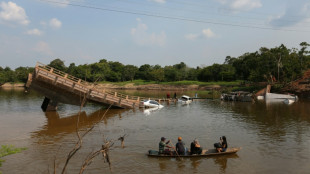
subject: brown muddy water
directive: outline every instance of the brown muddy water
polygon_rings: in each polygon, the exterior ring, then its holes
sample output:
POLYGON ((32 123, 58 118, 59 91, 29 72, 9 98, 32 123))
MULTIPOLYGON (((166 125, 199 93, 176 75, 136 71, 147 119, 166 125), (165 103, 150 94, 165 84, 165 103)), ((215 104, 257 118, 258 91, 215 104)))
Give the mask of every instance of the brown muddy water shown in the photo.
MULTIPOLYGON (((217 99, 195 101, 189 105, 183 105, 171 103, 163 108, 154 111, 140 109, 132 110, 110 110, 104 120, 96 126, 94 130, 84 138, 83 148, 73 157, 69 164, 67 173, 78 173, 83 161, 89 153, 100 148, 104 138, 115 139, 124 134, 128 135, 125 139, 125 149, 121 148, 120 143, 116 142, 110 152, 110 156, 112 164, 112 172, 109 170, 108 166, 101 157, 96 158, 84 173, 143 173, 155 174, 160 173, 223 173, 228 174, 277 173, 281 174, 290 173, 309 173, 310 169, 310 104, 309 100, 303 100, 288 106, 281 102, 270 103, 260 102, 255 103, 223 102, 217 99), (223 156, 208 158, 172 159, 150 158, 145 155, 149 149, 157 149, 160 137, 165 136, 175 144, 178 136, 182 136, 188 148, 193 138, 198 138, 203 148, 213 148, 213 144, 219 140, 221 135, 226 135, 229 147, 243 147, 236 155, 223 156)), ((53 163, 56 158, 57 173, 60 173, 67 155, 77 140, 75 128, 79 107, 61 104, 57 112, 42 112, 40 106, 43 100, 43 96, 34 92, 26 93, 22 90, 0 90, 0 145, 9 144, 19 147, 24 147, 28 149, 20 153, 4 157, 5 161, 0 169, 3 174, 16 173, 32 174, 37 173, 53 173, 53 163)), ((84 130, 90 127, 99 120, 105 110, 96 105, 89 105, 84 108, 80 118, 80 128, 84 130)), ((152 97, 165 96, 166 92, 156 91, 133 92, 152 97)), ((205 92, 198 92, 199 97, 204 97, 205 92)), ((195 95, 193 91, 187 95, 195 95)))

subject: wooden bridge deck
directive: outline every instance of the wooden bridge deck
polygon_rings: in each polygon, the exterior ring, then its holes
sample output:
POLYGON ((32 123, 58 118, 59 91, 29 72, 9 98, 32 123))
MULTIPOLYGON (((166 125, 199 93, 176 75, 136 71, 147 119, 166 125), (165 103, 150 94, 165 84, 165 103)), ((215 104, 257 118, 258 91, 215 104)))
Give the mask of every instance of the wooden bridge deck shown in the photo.
POLYGON ((117 92, 113 92, 109 91, 96 89, 94 84, 87 82, 63 72, 38 62, 36 65, 34 73, 29 75, 28 80, 26 84, 27 87, 31 87, 40 92, 50 99, 57 102, 80 105, 83 97, 86 97, 86 101, 94 102, 106 105, 111 105, 115 107, 122 108, 133 108, 141 106, 139 102, 147 98, 141 98, 143 97, 125 95, 117 92))

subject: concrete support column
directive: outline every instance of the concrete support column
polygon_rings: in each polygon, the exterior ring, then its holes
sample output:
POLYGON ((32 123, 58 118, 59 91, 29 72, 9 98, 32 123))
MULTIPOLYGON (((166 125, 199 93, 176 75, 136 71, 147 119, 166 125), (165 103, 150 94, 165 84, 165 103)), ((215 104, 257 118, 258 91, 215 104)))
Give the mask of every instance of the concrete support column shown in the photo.
POLYGON ((57 110, 57 106, 58 102, 50 100, 49 98, 45 97, 43 102, 41 106, 41 107, 44 112, 49 111, 55 111, 57 110))

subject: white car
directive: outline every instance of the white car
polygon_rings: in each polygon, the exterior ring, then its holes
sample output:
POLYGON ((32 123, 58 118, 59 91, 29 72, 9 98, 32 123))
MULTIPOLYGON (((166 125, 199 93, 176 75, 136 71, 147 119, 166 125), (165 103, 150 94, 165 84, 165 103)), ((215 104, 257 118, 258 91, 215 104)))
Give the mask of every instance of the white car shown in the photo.
POLYGON ((154 100, 147 100, 142 102, 144 107, 147 108, 157 108, 155 107, 160 108, 161 108, 164 106, 160 104, 156 101, 154 100))
POLYGON ((183 95, 182 97, 178 99, 178 103, 179 102, 183 104, 188 104, 192 102, 191 98, 189 96, 183 95))

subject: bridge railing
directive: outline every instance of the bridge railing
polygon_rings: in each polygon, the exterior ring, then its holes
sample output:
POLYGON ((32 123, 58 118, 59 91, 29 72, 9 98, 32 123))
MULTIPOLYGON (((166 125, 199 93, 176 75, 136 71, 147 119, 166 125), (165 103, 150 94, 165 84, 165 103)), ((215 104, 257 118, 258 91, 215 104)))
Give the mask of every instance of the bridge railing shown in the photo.
POLYGON ((46 70, 50 72, 51 73, 53 73, 65 78, 66 78, 75 82, 79 84, 82 84, 89 85, 89 83, 83 80, 73 76, 64 72, 49 66, 41 63, 39 62, 37 62, 36 67, 38 67, 46 70))

